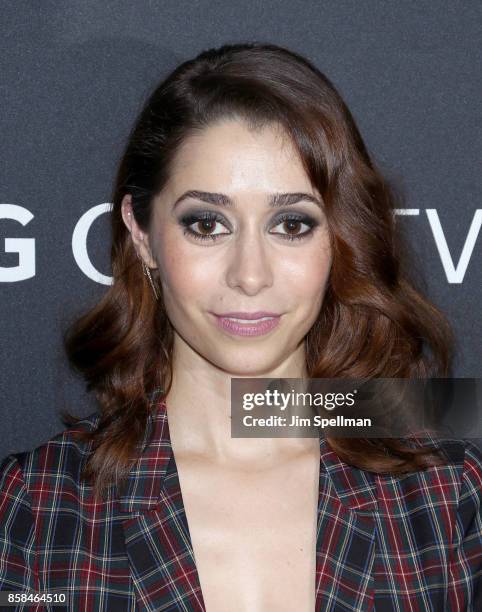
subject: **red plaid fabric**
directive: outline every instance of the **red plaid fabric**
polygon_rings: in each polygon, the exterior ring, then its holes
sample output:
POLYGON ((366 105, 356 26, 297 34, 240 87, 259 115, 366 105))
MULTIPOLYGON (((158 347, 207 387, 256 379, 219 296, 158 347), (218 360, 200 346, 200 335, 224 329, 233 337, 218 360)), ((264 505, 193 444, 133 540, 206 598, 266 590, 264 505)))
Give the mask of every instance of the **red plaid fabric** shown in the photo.
MULTIPOLYGON (((152 414, 143 452, 120 491, 112 488, 106 500, 94 504, 91 487, 80 481, 80 471, 90 449, 74 440, 72 433, 80 428, 95 428, 100 415, 95 413, 31 451, 8 455, 0 465, 0 591, 35 591, 64 590, 70 592, 68 611, 172 611, 199 612, 205 609, 170 439, 165 403, 159 402, 152 414)), ((342 462, 320 436, 320 467, 316 569, 316 611, 450 612, 482 610, 482 452, 469 440, 429 440, 444 448, 450 459, 449 465, 395 477, 360 470, 342 462)), ((16 610, 62 610, 58 607, 19 605, 16 610)))

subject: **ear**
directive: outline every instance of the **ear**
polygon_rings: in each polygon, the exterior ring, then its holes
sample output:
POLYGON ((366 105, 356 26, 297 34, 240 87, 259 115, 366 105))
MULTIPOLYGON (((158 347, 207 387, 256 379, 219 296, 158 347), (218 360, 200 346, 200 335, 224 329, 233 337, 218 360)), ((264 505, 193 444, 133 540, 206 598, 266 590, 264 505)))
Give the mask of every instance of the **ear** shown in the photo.
POLYGON ((130 233, 136 251, 148 267, 152 269, 158 268, 158 265, 153 256, 149 241, 149 235, 141 230, 134 217, 134 213, 132 207, 132 198, 131 194, 126 194, 123 198, 121 204, 121 212, 123 220, 130 233))

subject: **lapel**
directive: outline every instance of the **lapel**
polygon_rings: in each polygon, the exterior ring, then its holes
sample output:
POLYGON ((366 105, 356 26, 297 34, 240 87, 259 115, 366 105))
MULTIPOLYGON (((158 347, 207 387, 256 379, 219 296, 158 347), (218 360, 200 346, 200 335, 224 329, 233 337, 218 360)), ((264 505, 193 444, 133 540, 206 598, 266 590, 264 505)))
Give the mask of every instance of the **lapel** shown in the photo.
POLYGON ((378 508, 377 499, 377 487, 372 473, 350 466, 341 460, 321 435, 320 440, 320 475, 317 526, 316 559, 316 611, 341 609, 346 610, 369 611, 374 609, 374 584, 375 540, 375 512, 378 508))
MULTIPOLYGON (((152 411, 144 440, 143 451, 117 495, 117 507, 121 514, 126 549, 139 610, 145 611, 162 610, 167 611, 206 612, 181 493, 176 466, 171 444, 165 403, 160 400, 152 411)), ((358 610, 370 610, 373 598, 373 584, 372 569, 374 558, 375 525, 372 515, 377 506, 375 485, 366 472, 346 465, 328 446, 324 438, 320 436, 320 468, 316 552, 316 610, 328 609, 334 603, 345 603, 348 609, 356 602, 358 610)))
POLYGON ((198 612, 205 610, 186 517, 182 501, 178 476, 170 439, 165 404, 158 401, 151 414, 144 442, 144 450, 129 475, 117 498, 119 511, 126 514, 123 523, 124 537, 139 609, 146 612, 154 610, 198 612))

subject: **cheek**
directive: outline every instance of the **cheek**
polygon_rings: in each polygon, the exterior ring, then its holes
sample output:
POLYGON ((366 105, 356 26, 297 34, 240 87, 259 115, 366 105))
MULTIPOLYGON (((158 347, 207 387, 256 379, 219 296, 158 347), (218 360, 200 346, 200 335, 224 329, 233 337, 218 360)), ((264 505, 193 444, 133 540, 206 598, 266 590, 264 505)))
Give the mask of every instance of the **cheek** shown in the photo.
POLYGON ((280 260, 280 279, 282 279, 287 293, 292 295, 293 299, 297 302, 306 297, 306 307, 313 303, 318 304, 318 300, 323 297, 331 266, 331 258, 329 249, 325 247, 297 253, 287 255, 280 260))
POLYGON ((158 250, 158 259, 164 292, 175 300, 183 301, 188 300, 192 302, 199 298, 213 282, 215 265, 206 258, 199 257, 199 251, 177 237, 166 238, 158 250))

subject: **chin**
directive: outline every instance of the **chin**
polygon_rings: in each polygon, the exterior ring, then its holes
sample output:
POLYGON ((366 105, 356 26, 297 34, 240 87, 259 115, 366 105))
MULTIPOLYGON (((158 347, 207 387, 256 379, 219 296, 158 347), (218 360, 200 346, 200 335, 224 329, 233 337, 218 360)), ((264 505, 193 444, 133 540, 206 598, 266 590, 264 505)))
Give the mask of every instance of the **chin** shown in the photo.
POLYGON ((237 358, 233 358, 232 360, 224 360, 218 366, 233 376, 246 377, 251 377, 266 376, 275 369, 279 361, 277 360, 260 360, 245 358, 246 359, 239 358, 239 352, 237 358))

